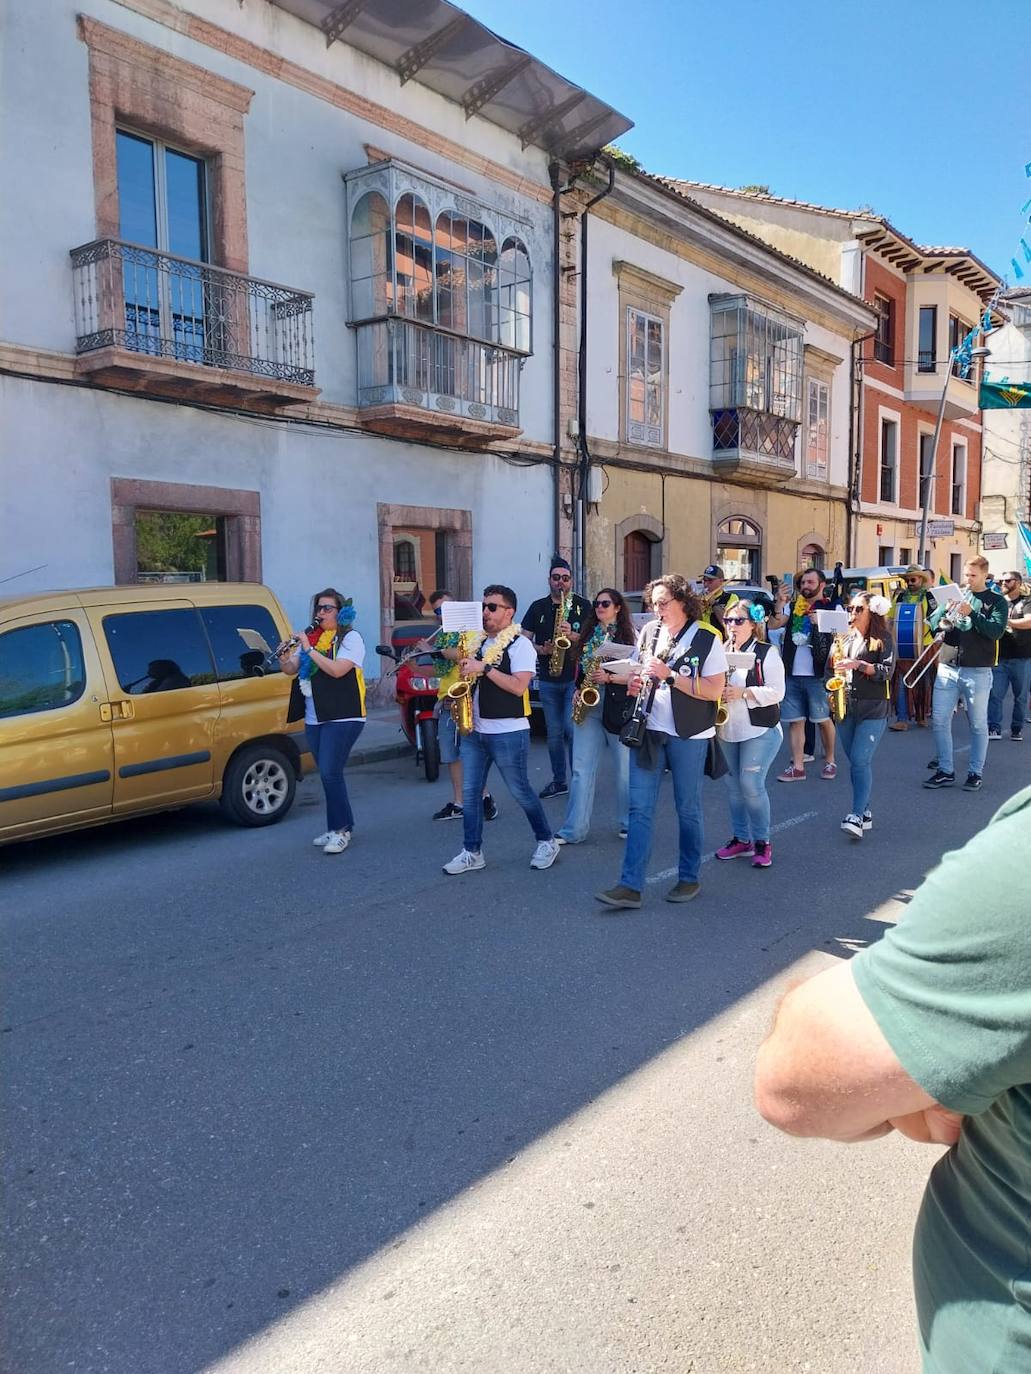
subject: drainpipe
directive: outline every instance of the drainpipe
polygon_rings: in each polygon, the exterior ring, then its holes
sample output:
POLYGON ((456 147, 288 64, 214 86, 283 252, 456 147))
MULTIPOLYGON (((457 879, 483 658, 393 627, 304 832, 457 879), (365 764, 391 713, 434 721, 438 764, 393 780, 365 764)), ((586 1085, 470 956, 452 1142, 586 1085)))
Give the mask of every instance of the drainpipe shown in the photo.
POLYGON ((855 515, 859 508, 861 463, 862 427, 861 413, 863 390, 862 384, 857 385, 858 358, 863 344, 876 336, 876 330, 853 340, 850 350, 849 466, 846 509, 846 566, 856 567, 856 555, 854 547, 855 515))
POLYGON ((553 550, 556 555, 560 551, 562 504, 562 440, 561 417, 561 291, 561 197, 575 185, 575 176, 563 187, 561 183, 561 166, 556 159, 549 164, 549 176, 553 192, 553 461, 553 550))
POLYGON ((586 575, 585 556, 587 496, 591 460, 587 436, 588 286, 588 220, 590 210, 613 191, 615 179, 615 162, 603 154, 600 159, 608 168, 608 185, 583 206, 581 221, 580 270, 580 329, 578 367, 578 455, 576 480, 575 533, 574 557, 576 585, 583 595, 586 591, 585 579, 586 575))

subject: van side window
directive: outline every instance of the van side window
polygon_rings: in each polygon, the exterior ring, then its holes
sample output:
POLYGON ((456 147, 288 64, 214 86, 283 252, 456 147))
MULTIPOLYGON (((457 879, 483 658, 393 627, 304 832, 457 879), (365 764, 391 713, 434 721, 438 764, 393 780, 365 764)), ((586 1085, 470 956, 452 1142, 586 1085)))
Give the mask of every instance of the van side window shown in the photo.
POLYGON ((214 683, 215 679, 214 667, 205 634, 198 615, 194 609, 169 609, 156 611, 116 613, 103 616, 103 627, 121 690, 135 696, 214 683))
POLYGON ((79 700, 85 690, 86 672, 80 636, 76 624, 66 621, 56 621, 16 628, 0 636, 0 718, 58 709, 79 700))
POLYGON ((262 650, 251 648, 241 636, 240 629, 256 631, 273 651, 283 638, 268 608, 256 605, 233 605, 229 606, 204 606, 199 608, 200 615, 208 634, 220 682, 279 673, 281 669, 277 659, 270 665, 265 664, 265 655, 262 650))

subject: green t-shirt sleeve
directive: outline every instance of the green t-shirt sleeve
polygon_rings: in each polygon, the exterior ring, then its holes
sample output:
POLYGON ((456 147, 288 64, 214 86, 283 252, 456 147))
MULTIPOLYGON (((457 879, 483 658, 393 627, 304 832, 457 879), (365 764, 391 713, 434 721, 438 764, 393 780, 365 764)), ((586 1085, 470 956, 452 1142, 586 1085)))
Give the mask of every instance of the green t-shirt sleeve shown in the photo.
POLYGON ((1003 807, 991 823, 961 850, 949 853, 919 888, 898 924, 853 960, 852 968, 859 992, 906 1072, 936 1101, 954 1111, 977 1115, 1010 1087, 1031 1082, 1031 890, 1026 859, 1031 851, 1031 791, 1028 787, 1003 807))

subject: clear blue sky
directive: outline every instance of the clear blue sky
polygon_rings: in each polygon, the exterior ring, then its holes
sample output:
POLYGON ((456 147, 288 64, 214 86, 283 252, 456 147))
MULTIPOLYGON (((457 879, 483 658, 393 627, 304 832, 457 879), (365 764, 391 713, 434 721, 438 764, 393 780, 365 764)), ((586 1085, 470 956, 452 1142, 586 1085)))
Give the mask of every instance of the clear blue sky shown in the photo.
MULTIPOLYGON (((858 6, 835 0, 661 0, 636 5, 607 0, 457 0, 487 26, 602 98, 636 123, 619 143, 649 171, 731 186, 765 182, 773 193, 843 208, 870 205, 918 243, 966 246, 1015 285, 1010 259, 1031 232, 1019 210, 1031 193, 1023 165, 1031 160, 1031 0, 870 0, 858 6)), ((1023 285, 1031 284, 1031 263, 1024 263, 1023 285)))

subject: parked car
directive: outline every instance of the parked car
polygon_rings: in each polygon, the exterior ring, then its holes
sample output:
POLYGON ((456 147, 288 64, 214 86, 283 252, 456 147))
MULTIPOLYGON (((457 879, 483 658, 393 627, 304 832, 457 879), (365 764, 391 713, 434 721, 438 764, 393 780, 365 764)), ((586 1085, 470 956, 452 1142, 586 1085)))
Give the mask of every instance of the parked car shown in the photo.
POLYGON ((302 724, 286 725, 290 682, 256 642, 275 648, 290 634, 289 622, 273 592, 258 584, 207 583, 186 585, 143 585, 51 592, 0 600, 0 843, 56 833, 218 797, 228 817, 247 827, 279 822, 292 806, 305 748, 302 724), (261 638, 248 644, 244 629, 261 638))
POLYGON ((905 588, 905 566, 858 567, 842 569, 846 595, 862 589, 881 594, 891 600, 897 590, 905 588))

